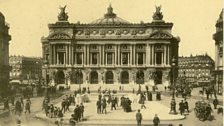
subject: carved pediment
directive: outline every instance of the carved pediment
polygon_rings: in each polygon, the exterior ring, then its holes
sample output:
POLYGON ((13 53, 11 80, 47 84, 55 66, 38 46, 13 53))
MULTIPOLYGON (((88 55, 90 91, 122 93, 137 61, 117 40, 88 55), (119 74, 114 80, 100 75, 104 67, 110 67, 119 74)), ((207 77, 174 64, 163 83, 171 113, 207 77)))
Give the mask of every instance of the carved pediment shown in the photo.
POLYGON ((159 31, 152 33, 150 36, 150 38, 157 39, 169 39, 173 37, 170 33, 165 32, 161 31, 159 31))
POLYGON ((54 34, 50 36, 49 35, 49 39, 70 39, 72 38, 68 35, 63 33, 56 33, 58 34, 54 34))

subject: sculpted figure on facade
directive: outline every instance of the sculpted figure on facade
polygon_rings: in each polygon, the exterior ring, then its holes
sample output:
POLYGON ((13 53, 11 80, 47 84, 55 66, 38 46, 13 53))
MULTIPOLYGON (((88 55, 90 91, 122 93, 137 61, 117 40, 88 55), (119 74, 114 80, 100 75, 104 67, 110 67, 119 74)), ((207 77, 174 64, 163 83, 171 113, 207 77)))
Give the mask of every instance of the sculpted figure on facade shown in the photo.
POLYGON ((161 9, 161 5, 159 6, 154 6, 156 7, 156 11, 153 15, 153 20, 162 20, 163 19, 163 15, 161 11, 160 13, 161 9))
POLYGON ((68 20, 68 16, 66 12, 65 14, 66 5, 63 7, 59 7, 60 11, 59 15, 58 16, 58 20, 61 21, 67 21, 68 20))

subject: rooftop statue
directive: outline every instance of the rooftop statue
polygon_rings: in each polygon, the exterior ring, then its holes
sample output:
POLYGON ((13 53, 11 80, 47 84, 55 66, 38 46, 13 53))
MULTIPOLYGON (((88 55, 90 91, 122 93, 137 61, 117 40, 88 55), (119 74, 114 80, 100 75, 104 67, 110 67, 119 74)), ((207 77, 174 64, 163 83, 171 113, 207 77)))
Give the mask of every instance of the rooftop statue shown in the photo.
POLYGON ((58 20, 61 21, 67 21, 68 20, 68 16, 66 12, 65 14, 66 5, 63 7, 59 7, 60 11, 59 15, 58 16, 58 20))
POLYGON ((161 11, 160 13, 161 9, 161 5, 159 6, 155 6, 156 10, 156 12, 154 12, 153 16, 153 20, 162 20, 163 19, 163 15, 161 11))

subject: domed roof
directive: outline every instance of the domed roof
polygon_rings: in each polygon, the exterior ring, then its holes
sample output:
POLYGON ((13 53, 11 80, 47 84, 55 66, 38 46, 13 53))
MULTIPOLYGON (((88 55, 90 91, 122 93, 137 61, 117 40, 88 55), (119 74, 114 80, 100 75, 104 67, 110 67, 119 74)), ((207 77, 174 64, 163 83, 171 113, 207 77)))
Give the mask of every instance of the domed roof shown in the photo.
POLYGON ((114 13, 113 12, 113 8, 111 7, 111 3, 110 5, 107 9, 107 12, 104 16, 104 17, 98 19, 90 23, 91 24, 131 24, 129 22, 119 17, 116 17, 118 16, 114 13))

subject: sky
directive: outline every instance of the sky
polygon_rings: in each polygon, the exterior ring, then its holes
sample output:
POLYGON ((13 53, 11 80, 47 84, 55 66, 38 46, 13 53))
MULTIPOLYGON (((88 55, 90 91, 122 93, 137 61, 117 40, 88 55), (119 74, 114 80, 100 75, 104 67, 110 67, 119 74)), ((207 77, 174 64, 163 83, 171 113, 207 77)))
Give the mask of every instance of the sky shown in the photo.
POLYGON ((116 15, 132 23, 139 23, 142 21, 146 23, 152 21, 152 16, 155 11, 155 5, 161 5, 162 9, 161 10, 165 21, 174 23, 172 34, 181 38, 179 45, 179 55, 182 56, 198 55, 207 53, 209 55, 214 59, 215 55, 215 43, 211 36, 215 33, 215 24, 218 18, 222 8, 223 2, 222 0, 0 0, 0 10, 5 16, 6 22, 10 24, 10 35, 12 36, 12 40, 10 41, 9 52, 10 55, 19 55, 41 57, 42 55, 42 46, 40 40, 42 36, 48 36, 49 32, 47 24, 57 22, 57 16, 60 11, 58 7, 67 5, 66 12, 68 12, 70 24, 79 21, 82 23, 89 23, 96 19, 103 17, 107 10, 107 7, 111 4, 116 15))

